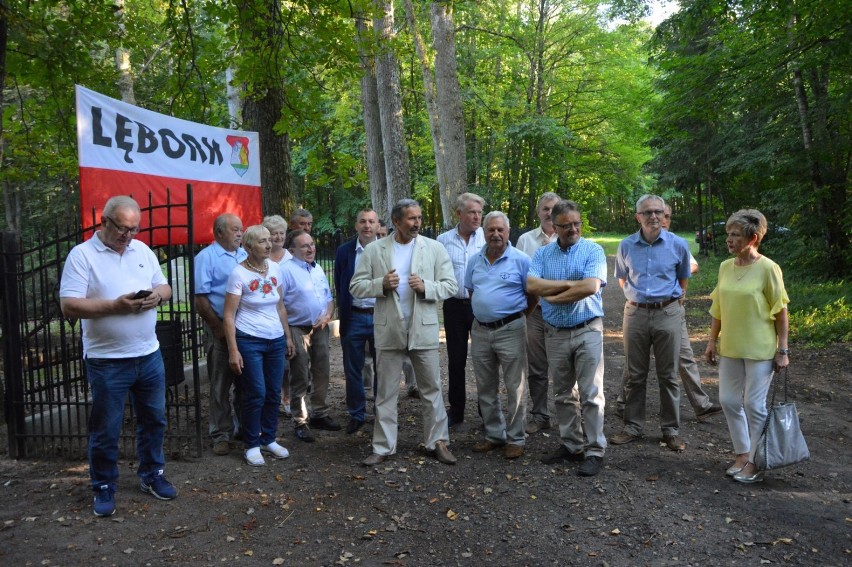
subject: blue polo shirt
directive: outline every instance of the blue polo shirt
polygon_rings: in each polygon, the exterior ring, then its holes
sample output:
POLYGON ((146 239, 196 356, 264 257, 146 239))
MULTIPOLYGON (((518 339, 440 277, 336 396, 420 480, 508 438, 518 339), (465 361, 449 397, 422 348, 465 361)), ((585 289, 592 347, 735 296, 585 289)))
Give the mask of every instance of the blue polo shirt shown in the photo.
POLYGON ((558 240, 537 250, 530 265, 529 275, 540 279, 577 281, 589 278, 598 278, 602 285, 596 293, 579 301, 566 304, 551 304, 542 298, 541 303, 543 320, 552 326, 562 328, 572 327, 594 318, 604 316, 601 292, 607 281, 606 258, 602 246, 580 237, 579 241, 564 251, 560 248, 558 240))
POLYGON ((684 239, 666 230, 661 230, 657 239, 650 244, 642 238, 640 231, 625 238, 619 245, 616 258, 615 271, 616 278, 625 280, 623 291, 627 300, 639 303, 657 303, 684 295, 678 280, 691 278, 691 272, 689 246, 684 239))
POLYGON ((197 254, 194 261, 195 295, 206 295, 211 307, 219 318, 223 319, 224 309, 224 300, 228 278, 236 266, 247 257, 247 253, 242 247, 233 252, 226 251, 219 243, 215 241, 197 254))
POLYGON ((487 245, 471 257, 467 264, 465 279, 465 286, 469 292, 473 292, 471 303, 474 316, 479 322, 492 323, 527 308, 526 287, 526 276, 529 270, 530 258, 515 248, 509 243, 502 256, 491 265, 486 256, 487 245))

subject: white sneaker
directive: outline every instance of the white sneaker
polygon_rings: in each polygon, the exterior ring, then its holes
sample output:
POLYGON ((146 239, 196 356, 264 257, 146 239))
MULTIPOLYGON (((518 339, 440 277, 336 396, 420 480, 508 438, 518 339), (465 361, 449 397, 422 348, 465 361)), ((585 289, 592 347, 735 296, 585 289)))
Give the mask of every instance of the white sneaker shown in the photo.
POLYGON ((251 466, 264 466, 266 463, 261 453, 261 449, 259 447, 255 447, 245 451, 245 459, 247 464, 251 466))
POLYGON ((274 441, 267 445, 260 447, 260 450, 271 455, 276 459, 284 459, 289 457, 289 451, 278 443, 274 441))

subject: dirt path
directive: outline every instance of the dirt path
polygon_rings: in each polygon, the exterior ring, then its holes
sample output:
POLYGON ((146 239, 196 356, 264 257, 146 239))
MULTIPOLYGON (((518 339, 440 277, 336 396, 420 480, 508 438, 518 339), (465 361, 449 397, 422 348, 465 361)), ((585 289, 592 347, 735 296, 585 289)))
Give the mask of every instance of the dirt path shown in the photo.
MULTIPOLYGON (((575 465, 545 466, 538 459, 558 444, 554 431, 529 437, 526 456, 510 463, 496 453, 483 456, 469 451, 482 431, 451 437, 459 465, 449 468, 424 455, 418 447, 421 432, 418 400, 402 399, 400 406, 400 450, 396 457, 372 470, 358 464, 371 451, 369 434, 320 433, 317 444, 298 443, 289 424, 280 424, 281 440, 293 453, 290 459, 255 470, 244 465, 238 450, 226 457, 169 458, 167 473, 182 492, 177 500, 159 503, 138 491, 133 462, 122 460, 117 514, 108 520, 93 518, 86 462, 58 461, 17 462, 0 457, 0 565, 225 565, 738 565, 848 565, 852 560, 852 508, 850 346, 841 344, 821 351, 801 351, 794 346, 791 395, 798 403, 813 461, 771 473, 763 485, 738 485, 723 475, 731 456, 727 429, 722 416, 698 423, 682 398, 682 434, 689 448, 679 455, 659 446, 657 386, 649 384, 647 439, 608 449, 602 474, 586 479, 576 476, 575 465)), ((623 296, 614 281, 604 291, 606 311, 606 396, 613 402, 622 372, 621 311, 623 296)), ((334 341, 331 404, 337 420, 346 421, 339 342, 334 341)), ((708 302, 698 297, 688 305, 695 352, 703 353, 708 302)), ((473 374, 469 367, 468 422, 477 423, 473 374)), ((702 363, 703 379, 714 400, 717 396, 717 373, 702 363)), ((607 436, 621 430, 617 418, 607 415, 607 436)))

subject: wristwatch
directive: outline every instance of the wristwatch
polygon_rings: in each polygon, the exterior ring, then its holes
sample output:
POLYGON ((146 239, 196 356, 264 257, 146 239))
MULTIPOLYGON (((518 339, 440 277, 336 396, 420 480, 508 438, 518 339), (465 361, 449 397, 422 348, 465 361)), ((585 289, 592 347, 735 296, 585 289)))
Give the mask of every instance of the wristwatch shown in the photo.
POLYGON ((777 351, 778 354, 787 355, 789 355, 790 351, 788 348, 779 348, 777 351))

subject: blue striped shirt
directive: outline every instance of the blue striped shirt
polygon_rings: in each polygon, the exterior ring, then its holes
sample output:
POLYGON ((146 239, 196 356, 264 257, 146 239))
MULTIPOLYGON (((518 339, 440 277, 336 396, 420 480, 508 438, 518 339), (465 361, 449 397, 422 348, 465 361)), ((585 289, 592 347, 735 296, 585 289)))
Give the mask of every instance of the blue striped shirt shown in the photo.
POLYGON ((529 276, 550 280, 578 281, 588 278, 598 278, 601 282, 601 287, 596 293, 579 301, 565 304, 552 304, 542 299, 541 303, 543 320, 552 326, 562 328, 575 326, 595 317, 600 317, 604 315, 601 293, 607 282, 606 258, 602 247, 581 237, 577 242, 564 251, 560 248, 558 240, 537 250, 530 265, 529 276))

